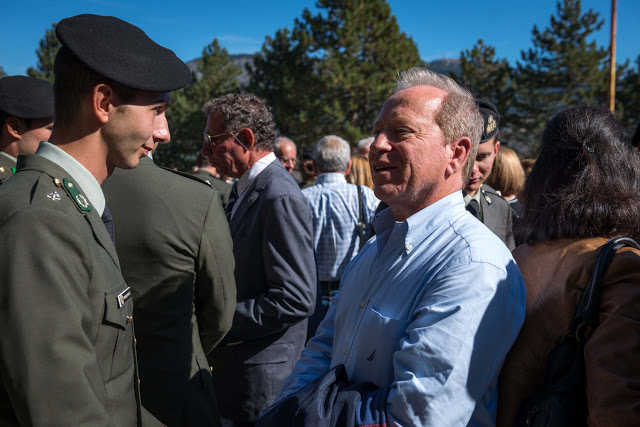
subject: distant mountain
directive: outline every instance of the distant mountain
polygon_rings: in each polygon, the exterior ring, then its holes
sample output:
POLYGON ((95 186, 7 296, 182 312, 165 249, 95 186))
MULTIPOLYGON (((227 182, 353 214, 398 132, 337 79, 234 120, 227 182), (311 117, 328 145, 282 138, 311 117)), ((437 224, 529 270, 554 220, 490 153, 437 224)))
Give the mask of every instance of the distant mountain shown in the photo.
MULTIPOLYGON (((450 71, 458 75, 461 73, 460 60, 457 58, 443 58, 429 62, 423 61, 423 64, 431 70, 448 76, 450 71)), ((246 68, 246 64, 253 65, 253 54, 238 54, 236 55, 229 55, 231 62, 239 68, 241 72, 237 79, 241 87, 245 87, 248 86, 250 78, 246 68)), ((198 80, 203 76, 198 69, 198 64, 201 58, 197 58, 186 63, 189 68, 196 76, 198 80)))

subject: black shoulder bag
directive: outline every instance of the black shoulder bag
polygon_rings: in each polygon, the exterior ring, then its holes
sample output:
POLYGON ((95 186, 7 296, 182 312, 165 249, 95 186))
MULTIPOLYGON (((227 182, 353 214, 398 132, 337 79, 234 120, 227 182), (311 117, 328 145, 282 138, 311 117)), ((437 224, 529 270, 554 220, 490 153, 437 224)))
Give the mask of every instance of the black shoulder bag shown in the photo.
POLYGON ((550 351, 546 361, 544 383, 537 393, 523 401, 516 419, 514 426, 563 426, 573 426, 586 425, 588 412, 586 401, 586 379, 584 355, 584 347, 588 338, 585 333, 591 328, 596 328, 599 323, 601 281, 603 274, 615 253, 626 245, 640 250, 640 246, 635 240, 624 237, 617 237, 608 241, 603 247, 597 259, 592 276, 584 291, 573 319, 561 343, 550 351))
POLYGON ((365 219, 365 211, 364 204, 363 191, 360 185, 357 185, 358 198, 359 210, 359 220, 357 226, 358 231, 360 240, 359 243, 359 249, 360 251, 369 238, 365 236, 365 230, 366 226, 365 219))

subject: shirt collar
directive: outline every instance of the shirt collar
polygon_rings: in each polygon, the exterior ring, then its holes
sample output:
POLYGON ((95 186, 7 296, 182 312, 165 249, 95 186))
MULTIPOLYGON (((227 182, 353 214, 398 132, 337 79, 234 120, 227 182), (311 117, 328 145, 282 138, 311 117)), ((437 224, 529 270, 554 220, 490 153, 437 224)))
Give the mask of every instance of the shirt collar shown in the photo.
POLYGON ((397 232, 404 234, 405 248, 405 252, 408 253, 426 238, 437 228, 450 219, 458 211, 463 212, 465 208, 462 195, 462 191, 456 191, 417 212, 402 222, 395 221, 391 209, 386 209, 381 212, 374 218, 373 223, 377 235, 386 236, 379 240, 382 246, 377 247, 380 254, 384 246, 391 230, 397 232))
POLYGON ((93 175, 80 163, 74 158, 63 150, 56 146, 46 141, 42 141, 37 149, 36 154, 49 160, 57 164, 65 170, 76 182, 83 190, 85 194, 100 216, 102 215, 106 202, 100 185, 93 175))
POLYGON ((318 175, 316 181, 316 185, 320 184, 333 183, 347 183, 346 179, 343 173, 337 172, 331 172, 329 173, 323 173, 318 175))
POLYGON ((2 155, 6 157, 14 162, 17 162, 17 159, 14 157, 3 151, 0 151, 0 155, 2 155))
POLYGON ((237 188, 239 199, 255 180, 260 173, 271 163, 276 160, 276 156, 272 151, 269 154, 262 158, 252 165, 250 169, 245 172, 238 181, 237 188))

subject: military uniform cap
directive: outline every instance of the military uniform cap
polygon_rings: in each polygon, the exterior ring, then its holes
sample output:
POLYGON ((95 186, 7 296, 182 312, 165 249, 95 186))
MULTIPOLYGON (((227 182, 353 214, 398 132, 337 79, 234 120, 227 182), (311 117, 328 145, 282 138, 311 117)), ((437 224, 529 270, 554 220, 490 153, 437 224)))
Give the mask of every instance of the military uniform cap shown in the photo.
POLYGON ((0 79, 0 110, 12 116, 27 119, 49 118, 54 116, 54 108, 53 87, 51 83, 45 80, 24 76, 9 76, 0 79))
POLYGON ((486 142, 493 138, 498 133, 499 127, 500 115, 496 106, 488 100, 481 98, 477 100, 479 110, 483 117, 484 125, 480 143, 486 142))
POLYGON ((56 34, 62 45, 61 51, 65 50, 95 72, 125 86, 133 89, 156 92, 164 92, 176 90, 189 84, 191 80, 191 73, 188 67, 170 50, 159 45, 153 41, 139 28, 116 17, 87 14, 83 14, 61 20, 56 27, 56 34))

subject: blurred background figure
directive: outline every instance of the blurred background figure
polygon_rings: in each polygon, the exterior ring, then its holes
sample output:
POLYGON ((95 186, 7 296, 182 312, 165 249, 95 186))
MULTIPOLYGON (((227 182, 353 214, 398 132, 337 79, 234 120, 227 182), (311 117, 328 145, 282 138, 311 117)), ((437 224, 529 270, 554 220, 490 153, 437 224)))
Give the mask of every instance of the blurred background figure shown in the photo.
POLYGON ((515 226, 522 213, 522 206, 516 196, 523 190, 525 180, 524 171, 517 155, 515 151, 508 147, 502 146, 498 152, 495 159, 492 171, 486 182, 490 186, 501 193, 501 195, 508 203, 512 210, 513 225, 515 226))
MULTIPOLYGON (((601 247, 612 236, 626 236, 640 240, 640 160, 637 152, 624 138, 622 127, 605 106, 581 105, 564 109, 549 121, 543 134, 540 155, 525 185, 524 212, 517 235, 526 243, 512 252, 524 278, 527 292, 525 322, 504 364, 500 378, 497 425, 512 426, 517 412, 523 400, 537 392, 544 378, 545 362, 550 350, 561 342, 574 315, 583 290, 590 278, 601 247)), ((640 365, 637 361, 640 345, 640 251, 626 247, 614 256, 603 277, 601 290, 600 323, 588 340, 584 349, 588 417, 582 424, 640 425, 640 365)))
POLYGON ((631 141, 633 146, 637 149, 640 149, 640 123, 639 123, 636 129, 631 141))
POLYGON ((276 156, 283 166, 293 177, 299 186, 303 181, 302 176, 299 171, 295 169, 297 162, 297 147, 293 140, 285 136, 280 136, 275 139, 274 152, 276 156))
POLYGON ((369 148, 374 139, 372 136, 359 141, 357 145, 357 153, 351 157, 351 167, 346 177, 347 181, 352 184, 359 185, 363 185, 373 189, 373 183, 371 175, 371 171, 368 159, 369 148))
POLYGON ((48 141, 53 128, 54 104, 53 85, 47 81, 25 76, 10 76, 0 79, 0 184, 14 174, 18 155, 25 153, 34 154, 39 146, 40 141, 48 141))
POLYGON ((525 181, 527 177, 528 177, 532 170, 534 165, 535 165, 536 159, 531 158, 521 159, 521 165, 523 169, 525 176, 525 181))
POLYGON ((201 153, 199 153, 196 159, 196 167, 198 168, 192 175, 206 182, 215 189, 217 190, 220 195, 223 208, 226 208, 232 188, 232 185, 227 183, 224 179, 222 179, 218 173, 216 168, 212 166, 208 158, 201 153))
POLYGON ((298 165, 298 170, 300 173, 303 181, 299 183, 300 189, 304 189, 310 187, 314 185, 316 181, 316 173, 313 166, 313 147, 304 147, 301 154, 300 161, 298 165))

